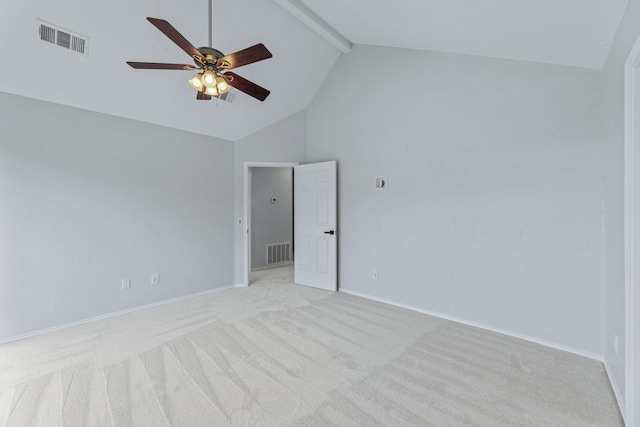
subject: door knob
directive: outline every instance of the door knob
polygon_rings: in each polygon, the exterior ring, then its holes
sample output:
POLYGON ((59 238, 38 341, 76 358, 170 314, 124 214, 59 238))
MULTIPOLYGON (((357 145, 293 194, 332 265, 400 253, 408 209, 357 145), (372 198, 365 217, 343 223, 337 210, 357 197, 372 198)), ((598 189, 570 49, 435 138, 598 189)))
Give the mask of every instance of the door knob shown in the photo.
POLYGON ((334 235, 335 233, 335 231, 333 230, 329 230, 331 231, 325 231, 324 234, 334 235))

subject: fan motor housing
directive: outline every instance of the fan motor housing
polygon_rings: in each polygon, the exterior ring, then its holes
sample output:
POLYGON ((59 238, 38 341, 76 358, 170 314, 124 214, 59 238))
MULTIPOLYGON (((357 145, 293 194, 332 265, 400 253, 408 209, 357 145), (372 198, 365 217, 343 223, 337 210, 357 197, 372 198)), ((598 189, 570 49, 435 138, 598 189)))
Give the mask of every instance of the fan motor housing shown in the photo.
POLYGON ((211 59, 208 57, 213 57, 214 61, 221 57, 226 56, 223 53, 216 49, 208 47, 199 47, 198 50, 200 52, 207 57, 208 62, 211 59))

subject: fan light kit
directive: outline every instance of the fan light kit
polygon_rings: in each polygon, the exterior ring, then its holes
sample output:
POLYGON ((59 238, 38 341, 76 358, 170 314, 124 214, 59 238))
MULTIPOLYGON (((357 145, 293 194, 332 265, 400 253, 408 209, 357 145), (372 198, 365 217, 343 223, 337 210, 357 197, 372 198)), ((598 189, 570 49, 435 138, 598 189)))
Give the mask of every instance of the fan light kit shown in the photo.
MULTIPOLYGON (((188 82, 197 92, 197 100, 209 100, 214 97, 218 98, 229 91, 233 87, 261 101, 265 100, 270 93, 270 91, 230 71, 225 71, 267 59, 273 56, 266 47, 260 43, 237 52, 227 55, 211 47, 204 47, 196 48, 187 40, 170 24, 165 20, 150 17, 146 19, 182 49, 191 56, 196 65, 141 62, 127 62, 132 68, 141 69, 188 70, 201 70, 188 82)), ((209 13, 209 44, 211 44, 211 13, 209 13)))
POLYGON ((227 93, 231 87, 227 82, 226 78, 221 74, 217 74, 209 70, 208 70, 194 76, 189 82, 192 87, 198 91, 203 91, 207 95, 214 97, 227 93))

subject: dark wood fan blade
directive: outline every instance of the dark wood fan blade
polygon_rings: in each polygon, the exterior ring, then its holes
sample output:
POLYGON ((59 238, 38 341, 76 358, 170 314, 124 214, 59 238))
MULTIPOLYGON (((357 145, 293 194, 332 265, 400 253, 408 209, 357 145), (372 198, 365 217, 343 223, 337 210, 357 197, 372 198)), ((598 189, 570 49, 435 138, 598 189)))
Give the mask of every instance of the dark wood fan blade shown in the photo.
POLYGON ((199 91, 198 90, 196 99, 199 100, 211 100, 212 98, 212 96, 206 94, 202 91, 199 91))
POLYGON ((202 59, 206 57, 200 52, 183 36, 168 22, 165 20, 155 18, 147 17, 147 20, 155 26, 170 39, 188 54, 192 57, 196 56, 202 59))
POLYGON ((263 102, 269 95, 270 91, 240 76, 232 72, 227 72, 223 74, 226 76, 231 77, 231 79, 227 79, 228 84, 233 87, 263 102))
POLYGON ((185 64, 174 64, 162 63, 140 62, 134 62, 128 61, 127 64, 136 69, 152 69, 175 70, 197 70, 198 68, 194 66, 185 64))
POLYGON ((237 52, 222 57, 217 60, 217 68, 230 69, 236 68, 259 61, 273 57, 270 52, 264 45, 260 43, 237 52))

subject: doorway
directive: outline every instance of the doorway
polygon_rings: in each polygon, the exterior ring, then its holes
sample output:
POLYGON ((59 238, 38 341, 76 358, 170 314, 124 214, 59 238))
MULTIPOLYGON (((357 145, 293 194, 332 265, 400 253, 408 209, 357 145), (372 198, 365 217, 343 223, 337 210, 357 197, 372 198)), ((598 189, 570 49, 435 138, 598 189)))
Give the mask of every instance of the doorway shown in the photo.
MULTIPOLYGON (((250 264, 251 272, 289 265, 293 263, 293 168, 254 167, 250 169, 251 187, 251 207, 249 227, 250 233, 250 264)), ((251 283, 254 275, 250 275, 251 283)))
MULTIPOLYGON (((255 168, 268 169, 281 168, 287 168, 292 171, 298 163, 262 162, 245 162, 243 174, 244 178, 244 218, 245 222, 244 239, 244 254, 243 267, 244 275, 242 284, 249 287, 250 281, 250 273, 252 269, 252 255, 251 257, 253 236, 252 227, 252 200, 253 196, 252 179, 252 170, 255 168)), ((268 202, 271 203, 272 196, 266 195, 262 195, 269 199, 268 202)), ((276 197, 274 205, 278 205, 278 197, 276 197)), ((269 257, 267 256, 265 247, 265 258, 269 257)), ((280 248, 275 248, 276 253, 280 248)), ((291 188, 291 196, 294 190, 291 188)), ((293 228, 293 222, 289 225, 293 228)), ((285 243, 283 242, 271 242, 274 243, 285 243)))
POLYGON ((297 256, 301 262, 293 261, 294 269, 294 280, 296 284, 314 287, 330 291, 337 292, 337 161, 331 161, 304 164, 288 163, 244 162, 244 203, 243 256, 243 282, 240 286, 249 286, 250 282, 251 263, 252 223, 251 216, 252 186, 251 171, 255 168, 286 168, 293 169, 294 178, 292 182, 295 189, 293 216, 295 218, 294 235, 291 245, 296 247, 297 256))

